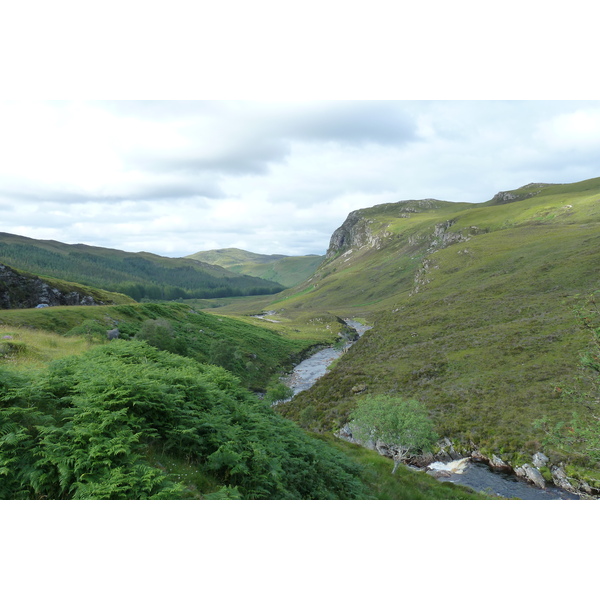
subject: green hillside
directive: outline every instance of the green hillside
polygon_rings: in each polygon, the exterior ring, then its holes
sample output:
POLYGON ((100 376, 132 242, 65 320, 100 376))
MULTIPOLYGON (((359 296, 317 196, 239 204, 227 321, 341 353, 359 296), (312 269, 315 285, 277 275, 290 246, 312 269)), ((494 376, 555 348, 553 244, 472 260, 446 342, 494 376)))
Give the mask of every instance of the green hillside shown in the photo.
MULTIPOLYGON (((600 285, 600 178, 572 184, 538 184, 503 193, 482 204, 451 203, 434 200, 408 201, 377 206, 354 212, 334 234, 325 261, 310 280, 265 301, 263 308, 292 319, 293 315, 326 310, 340 317, 364 318, 375 326, 312 389, 277 409, 286 416, 301 420, 310 428, 322 431, 336 430, 344 424, 362 390, 372 393, 391 393, 419 399, 427 406, 441 434, 465 450, 476 448, 516 461, 531 461, 531 455, 542 448, 555 459, 590 466, 582 445, 552 444, 535 423, 542 418, 553 424, 568 423, 583 410, 579 401, 562 390, 580 385, 580 356, 590 344, 590 337, 575 312, 600 285)), ((242 310, 243 304, 217 310, 242 310)))
POLYGON ((233 272, 260 278, 278 283, 285 287, 292 287, 304 281, 312 275, 321 263, 324 257, 315 255, 303 256, 263 255, 232 248, 194 253, 187 258, 221 266, 233 272))
MULTIPOLYGON (((268 327, 257 326, 262 322, 256 319, 224 318, 191 309, 189 305, 173 303, 144 303, 118 306, 69 306, 22 310, 0 310, 0 326, 17 331, 29 330, 49 332, 68 337, 84 336, 92 343, 106 343, 108 330, 119 329, 121 339, 141 339, 160 349, 191 358, 202 363, 209 363, 225 367, 239 378, 245 386, 263 392, 273 377, 287 369, 314 345, 334 343, 343 324, 333 318, 317 326, 304 326, 301 334, 285 335, 287 327, 273 324, 268 327)), ((34 350, 29 358, 33 360, 38 352, 34 350)))
POLYGON ((168 258, 145 252, 135 253, 80 244, 70 245, 55 241, 37 240, 0 232, 0 263, 45 277, 53 277, 128 295, 138 301, 144 298, 159 300, 172 300, 190 298, 211 298, 274 293, 283 289, 280 285, 269 281, 244 275, 236 275, 218 266, 182 258, 168 258))
POLYGON ((363 499, 480 499, 486 496, 404 469, 392 477, 386 460, 367 450, 359 451, 351 444, 311 435, 272 411, 268 394, 264 400, 247 389, 260 389, 315 343, 333 343, 342 325, 336 320, 321 319, 318 327, 307 325, 295 340, 281 335, 286 327, 270 324, 268 329, 239 320, 200 313, 185 305, 168 303, 119 306, 80 306, 0 311, 0 499, 363 499), (122 339, 108 342, 105 330, 118 327, 122 339))

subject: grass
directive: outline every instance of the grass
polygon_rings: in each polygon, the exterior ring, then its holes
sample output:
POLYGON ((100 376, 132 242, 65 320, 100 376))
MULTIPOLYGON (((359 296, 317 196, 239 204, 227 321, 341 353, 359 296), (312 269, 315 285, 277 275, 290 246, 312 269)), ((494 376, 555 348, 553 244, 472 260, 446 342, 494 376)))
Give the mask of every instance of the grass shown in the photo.
POLYGON ((29 329, 21 327, 0 326, 0 365, 9 366, 20 371, 26 371, 43 368, 51 361, 83 353, 94 344, 83 337, 65 337, 55 333, 29 329))

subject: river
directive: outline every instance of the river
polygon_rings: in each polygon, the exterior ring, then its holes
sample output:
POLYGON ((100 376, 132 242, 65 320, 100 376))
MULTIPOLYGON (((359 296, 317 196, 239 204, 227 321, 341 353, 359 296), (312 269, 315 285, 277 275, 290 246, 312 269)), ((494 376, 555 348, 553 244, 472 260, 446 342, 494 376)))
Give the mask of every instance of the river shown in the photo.
MULTIPOLYGON (((441 463, 435 463, 439 468, 435 471, 425 469, 441 481, 447 481, 469 487, 473 489, 506 498, 515 498, 527 500, 568 500, 579 499, 579 496, 552 485, 548 485, 547 489, 541 489, 513 475, 490 467, 486 463, 470 460, 457 472, 443 471, 441 463)), ((342 355, 354 342, 349 342, 342 349, 326 348, 314 354, 297 365, 289 376, 282 378, 282 382, 293 390, 293 395, 291 399, 279 402, 289 402, 300 392, 308 389, 321 377, 325 374, 331 363, 342 355)), ((361 337, 370 327, 353 320, 345 319, 346 324, 355 329, 361 337)))
MULTIPOLYGON (((349 341, 343 348, 337 349, 333 347, 329 347, 319 351, 296 366, 290 375, 282 379, 282 382, 292 390, 294 396, 302 391, 307 390, 321 377, 326 374, 328 367, 348 349, 355 342, 349 341)), ((349 319, 344 320, 348 326, 356 330, 360 337, 371 327, 349 319)))
POLYGON ((486 463, 470 460, 462 473, 450 473, 441 477, 441 470, 435 474, 440 481, 447 481, 466 486, 479 491, 506 498, 515 498, 527 500, 572 500, 580 497, 550 484, 546 489, 541 489, 532 484, 518 478, 513 474, 489 467, 486 463))

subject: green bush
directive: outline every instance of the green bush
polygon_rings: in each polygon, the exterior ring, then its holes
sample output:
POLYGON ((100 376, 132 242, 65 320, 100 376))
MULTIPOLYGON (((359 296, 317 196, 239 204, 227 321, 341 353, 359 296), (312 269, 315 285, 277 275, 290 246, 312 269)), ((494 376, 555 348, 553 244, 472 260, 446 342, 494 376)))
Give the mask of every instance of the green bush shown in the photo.
POLYGON ((191 493, 173 480, 169 474, 147 458, 153 452, 183 460, 206 473, 228 491, 228 497, 283 499, 326 499, 363 497, 365 492, 358 477, 359 468, 339 452, 309 436, 296 425, 278 416, 259 398, 242 388, 237 378, 221 368, 158 350, 142 342, 117 340, 81 355, 53 362, 46 372, 33 375, 29 381, 13 377, 3 381, 0 409, 0 499, 29 498, 157 499, 185 497, 191 493))

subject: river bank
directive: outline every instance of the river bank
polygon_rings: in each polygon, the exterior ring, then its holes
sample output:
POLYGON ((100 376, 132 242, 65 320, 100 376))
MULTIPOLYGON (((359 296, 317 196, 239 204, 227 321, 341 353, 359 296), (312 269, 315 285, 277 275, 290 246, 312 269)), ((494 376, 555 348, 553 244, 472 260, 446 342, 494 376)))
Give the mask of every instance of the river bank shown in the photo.
MULTIPOLYGON (((475 450, 467 456, 456 453, 449 440, 444 440, 444 446, 438 455, 424 458, 410 466, 427 472, 438 479, 447 481, 506 498, 545 500, 556 499, 565 500, 580 499, 580 494, 585 496, 589 490, 580 490, 573 486, 558 467, 554 467, 553 476, 556 472, 556 480, 551 483, 545 481, 535 465, 521 465, 515 470, 495 456, 485 457, 475 450), (463 460, 461 468, 457 468, 452 464, 463 460)), ((288 376, 282 378, 282 382, 292 390, 293 394, 291 398, 277 402, 276 404, 290 402, 299 393, 310 388, 321 377, 326 374, 329 366, 366 332, 370 327, 350 319, 345 319, 346 324, 357 332, 356 339, 348 340, 346 344, 338 348, 330 347, 322 349, 298 364, 288 376)), ((356 443, 348 429, 344 428, 337 435, 342 439, 356 443)), ((385 446, 373 444, 373 449, 386 456, 385 446)))

